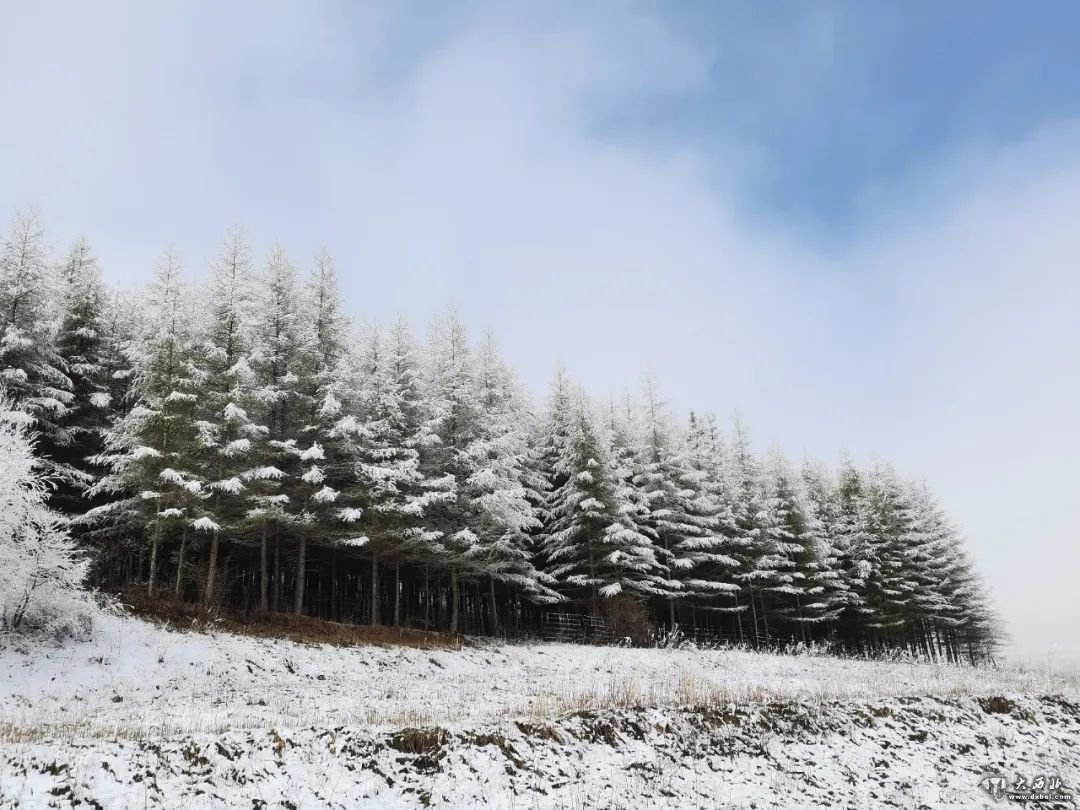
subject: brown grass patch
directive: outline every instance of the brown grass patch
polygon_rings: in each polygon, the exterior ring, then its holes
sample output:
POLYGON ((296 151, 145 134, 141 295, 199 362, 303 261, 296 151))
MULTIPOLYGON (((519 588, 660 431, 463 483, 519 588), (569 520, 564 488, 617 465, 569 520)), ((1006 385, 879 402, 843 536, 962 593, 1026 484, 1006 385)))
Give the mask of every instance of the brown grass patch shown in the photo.
POLYGON ((344 646, 369 645, 404 646, 422 649, 460 649, 462 645, 460 636, 401 627, 346 624, 288 613, 245 613, 178 601, 170 597, 149 597, 143 592, 126 592, 119 595, 120 601, 136 615, 165 623, 176 629, 200 632, 217 631, 263 638, 282 638, 301 643, 344 646))

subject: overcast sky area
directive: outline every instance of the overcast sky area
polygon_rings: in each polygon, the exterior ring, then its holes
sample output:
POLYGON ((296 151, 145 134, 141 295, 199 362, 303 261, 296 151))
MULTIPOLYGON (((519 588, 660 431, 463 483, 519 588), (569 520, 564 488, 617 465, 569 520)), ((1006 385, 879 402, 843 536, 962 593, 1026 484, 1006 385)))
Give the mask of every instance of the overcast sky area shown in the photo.
POLYGON ((473 329, 494 328, 505 355, 531 389, 542 395, 557 359, 598 396, 620 391, 654 368, 674 408, 743 412, 761 449, 776 442, 798 462, 807 453, 834 462, 843 447, 864 461, 880 455, 908 476, 925 477, 964 531, 1020 655, 1080 659, 1080 103, 1079 4, 1049 1, 1025 8, 1013 3, 427 3, 277 2, 31 3, 0 0, 0 217, 32 204, 41 210, 55 249, 87 233, 111 283, 135 284, 147 279, 162 248, 175 242, 191 274, 203 274, 228 226, 244 223, 260 253, 279 240, 302 267, 323 243, 336 257, 349 313, 373 320, 408 314, 419 329, 445 303, 455 302, 473 329))

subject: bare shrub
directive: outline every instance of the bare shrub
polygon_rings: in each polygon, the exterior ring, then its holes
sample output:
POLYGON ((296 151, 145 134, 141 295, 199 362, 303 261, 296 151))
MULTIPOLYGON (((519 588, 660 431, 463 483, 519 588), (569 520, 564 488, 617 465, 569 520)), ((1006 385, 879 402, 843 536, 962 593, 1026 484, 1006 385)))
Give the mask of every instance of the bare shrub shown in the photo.
POLYGON ((613 597, 600 603, 600 614, 616 639, 628 639, 633 645, 643 645, 648 644, 653 635, 653 628, 648 617, 648 612, 643 604, 626 597, 613 597))

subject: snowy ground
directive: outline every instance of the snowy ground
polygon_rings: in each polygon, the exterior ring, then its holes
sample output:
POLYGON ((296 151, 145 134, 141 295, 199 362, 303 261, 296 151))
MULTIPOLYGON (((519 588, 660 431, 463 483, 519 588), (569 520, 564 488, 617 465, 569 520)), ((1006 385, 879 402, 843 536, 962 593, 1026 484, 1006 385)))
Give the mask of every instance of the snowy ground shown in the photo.
POLYGON ((613 649, 558 645, 476 645, 455 652, 375 647, 329 647, 233 636, 178 633, 129 619, 106 617, 92 642, 44 650, 0 649, 0 807, 67 806, 92 799, 104 807, 241 806, 356 807, 364 795, 386 806, 488 802, 507 807, 666 806, 801 806, 904 807, 972 806, 978 771, 1036 765, 1080 783, 1080 674, 1043 668, 988 670, 717 651, 613 649), (987 710, 992 696, 1011 696, 1003 711, 987 710), (1037 699, 1060 694, 1065 701, 1037 699))
POLYGON ((925 664, 903 664, 721 651, 604 648, 551 644, 521 645, 481 644, 456 651, 387 647, 337 647, 228 635, 172 632, 145 622, 109 616, 100 620, 95 641, 27 653, 12 648, 0 649, 0 728, 47 735, 79 734, 138 737, 182 732, 340 725, 389 728, 424 724, 462 725, 506 717, 543 718, 578 709, 789 700, 817 701, 914 695, 965 696, 1012 694, 1062 694, 1080 697, 1080 672, 1035 667, 988 670, 925 664))

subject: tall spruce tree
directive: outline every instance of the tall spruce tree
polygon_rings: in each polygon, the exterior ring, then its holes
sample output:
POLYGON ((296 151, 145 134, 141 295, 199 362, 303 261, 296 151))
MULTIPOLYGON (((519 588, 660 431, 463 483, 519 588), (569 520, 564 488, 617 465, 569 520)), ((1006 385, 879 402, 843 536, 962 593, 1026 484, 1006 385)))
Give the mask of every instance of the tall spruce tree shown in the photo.
POLYGON ((456 311, 450 308, 432 322, 426 349, 424 376, 426 422, 423 432, 422 465, 428 477, 437 480, 441 474, 447 490, 455 496, 443 499, 429 510, 426 528, 439 538, 425 551, 450 572, 450 632, 457 632, 460 607, 461 577, 475 574, 470 562, 479 541, 465 484, 477 470, 476 460, 467 452, 470 445, 480 437, 480 415, 473 382, 473 361, 466 330, 456 311))
POLYGON ((125 536, 145 534, 149 539, 150 557, 147 590, 152 594, 155 590, 160 548, 167 535, 179 530, 175 591, 181 594, 189 531, 200 528, 212 520, 201 506, 207 494, 199 457, 201 434, 197 421, 199 395, 205 380, 185 302, 187 292, 177 254, 170 248, 157 265, 148 303, 156 329, 131 347, 133 368, 131 396, 136 403, 104 431, 104 450, 92 459, 107 471, 91 488, 88 494, 112 500, 92 509, 80 520, 108 540, 123 540, 125 536))
POLYGON ((630 505, 620 499, 606 447, 598 429, 586 395, 580 389, 567 398, 558 387, 553 393, 552 406, 567 408, 567 413, 549 418, 549 423, 565 429, 566 433, 561 453, 555 462, 554 479, 563 481, 550 495, 550 523, 545 529, 545 556, 549 572, 572 597, 597 611, 599 599, 623 595, 638 600, 667 595, 665 566, 658 558, 651 538, 639 531, 630 514, 630 505))
POLYGON ((204 602, 211 605, 215 602, 220 548, 223 531, 231 541, 237 539, 244 529, 248 507, 246 479, 251 479, 261 467, 256 447, 267 439, 268 428, 256 421, 259 402, 257 377, 252 367, 254 305, 255 301, 250 252, 243 230, 234 229, 226 238, 211 271, 209 295, 209 321, 203 345, 207 369, 201 394, 199 427, 203 467, 207 472, 213 517, 204 520, 196 527, 209 533, 211 538, 203 591, 204 602))
POLYGON ((687 591, 684 580, 691 576, 691 569, 707 561, 707 549, 713 545, 712 534, 717 524, 707 504, 700 499, 696 481, 687 463, 682 444, 675 435, 665 403, 660 399, 657 382, 651 375, 646 378, 643 390, 642 423, 635 460, 633 484, 642 495, 644 509, 641 522, 656 545, 657 554, 667 571, 662 585, 667 592, 668 620, 671 628, 677 624, 676 599, 687 591))
POLYGON ((470 523, 479 540, 467 556, 470 567, 479 576, 486 577, 489 588, 490 619, 494 632, 499 632, 498 600, 496 596, 496 581, 506 584, 533 601, 548 602, 558 601, 558 595, 543 584, 532 562, 529 533, 541 525, 528 486, 529 449, 524 401, 515 379, 498 354, 493 335, 488 332, 477 351, 474 366, 474 396, 479 408, 479 424, 477 434, 466 449, 474 470, 463 483, 463 490, 471 505, 470 523))
POLYGON ((108 345, 107 305, 99 267, 87 240, 81 237, 73 246, 61 267, 61 321, 55 342, 56 351, 71 383, 72 400, 66 412, 58 422, 58 430, 43 443, 42 451, 70 473, 51 496, 50 504, 67 516, 84 512, 86 507, 81 496, 94 479, 94 472, 86 460, 102 450, 102 432, 108 423, 112 412, 114 389, 109 373, 117 347, 108 345))
MULTIPOLYGON (((67 445, 70 439, 63 423, 74 400, 64 361, 55 350, 54 337, 49 315, 53 295, 48 253, 43 225, 37 212, 16 213, 0 249, 0 377, 11 406, 32 415, 34 426, 43 442, 53 447, 67 445)), ((55 478, 77 485, 80 477, 69 466, 47 459, 46 468, 55 478)))
POLYGON ((710 518, 706 533, 694 543, 691 550, 695 558, 695 565, 691 577, 683 581, 694 604, 709 611, 728 613, 732 611, 739 588, 733 578, 740 561, 731 555, 738 535, 738 528, 735 521, 734 499, 729 489, 726 468, 726 448, 713 414, 709 413, 700 416, 691 411, 685 442, 687 472, 694 493, 692 507, 695 513, 710 518))
POLYGON ((838 554, 831 536, 835 520, 833 482, 827 469, 822 464, 806 459, 801 470, 807 552, 813 548, 813 553, 799 560, 798 564, 804 575, 800 620, 805 623, 823 624, 829 628, 830 640, 835 630, 835 621, 842 611, 846 602, 845 587, 838 554))

